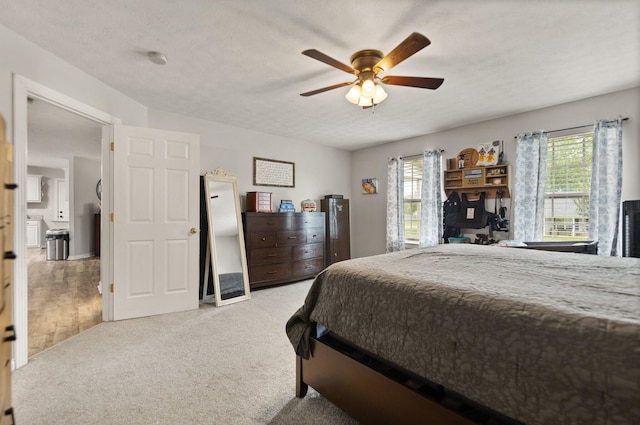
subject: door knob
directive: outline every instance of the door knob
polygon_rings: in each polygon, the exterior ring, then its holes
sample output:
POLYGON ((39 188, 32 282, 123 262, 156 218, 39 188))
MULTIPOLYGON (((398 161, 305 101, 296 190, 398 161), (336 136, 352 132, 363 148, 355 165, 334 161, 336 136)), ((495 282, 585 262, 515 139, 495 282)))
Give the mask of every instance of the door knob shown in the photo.
POLYGON ((192 227, 190 230, 190 233, 193 234, 197 233, 198 231, 197 229, 192 227))

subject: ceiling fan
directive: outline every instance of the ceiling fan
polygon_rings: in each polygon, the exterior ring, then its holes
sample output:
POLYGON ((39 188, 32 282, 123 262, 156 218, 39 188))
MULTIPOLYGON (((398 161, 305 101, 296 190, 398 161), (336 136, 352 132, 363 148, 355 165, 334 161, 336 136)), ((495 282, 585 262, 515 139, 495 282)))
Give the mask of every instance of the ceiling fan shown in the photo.
POLYGON ((356 76, 356 80, 345 82, 300 94, 306 97, 346 86, 353 85, 345 97, 348 101, 364 108, 374 107, 386 98, 387 94, 379 83, 429 89, 437 89, 445 80, 440 78, 397 76, 379 76, 379 74, 386 72, 430 44, 429 40, 421 34, 414 32, 385 56, 381 51, 371 49, 361 50, 353 54, 350 59, 351 67, 315 49, 304 50, 302 54, 325 63, 338 69, 356 76))

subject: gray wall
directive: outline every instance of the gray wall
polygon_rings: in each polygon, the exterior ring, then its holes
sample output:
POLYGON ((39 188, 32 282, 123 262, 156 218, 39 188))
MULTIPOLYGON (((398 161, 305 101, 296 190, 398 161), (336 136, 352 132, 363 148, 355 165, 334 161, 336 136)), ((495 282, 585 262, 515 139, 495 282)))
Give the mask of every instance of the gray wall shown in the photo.
POLYGON ((60 59, 51 53, 28 41, 5 27, 0 25, 0 89, 0 111, 4 116, 7 123, 7 137, 9 141, 13 141, 13 115, 12 111, 13 73, 21 75, 82 102, 121 119, 123 124, 142 126, 147 126, 147 108, 139 103, 77 68, 60 59))
POLYGON ((98 199, 96 193, 96 184, 100 179, 101 165, 99 161, 76 157, 72 157, 70 161, 69 207, 70 231, 69 259, 77 259, 92 256, 95 252, 95 236, 94 215, 100 211, 98 199))
POLYGON ((351 173, 351 153, 343 150, 238 128, 161 111, 149 109, 149 127, 200 134, 201 146, 201 174, 221 167, 238 178, 238 190, 242 198, 249 191, 259 191, 272 192, 272 208, 277 209, 281 199, 288 199, 293 201, 296 211, 300 211, 300 202, 306 198, 319 200, 328 194, 337 193, 342 194, 348 199, 351 195, 350 177, 351 173), (253 157, 258 157, 293 162, 295 166, 295 188, 285 188, 253 185, 253 157))
MULTIPOLYGON (((383 253, 385 249, 386 189, 387 158, 396 155, 408 156, 418 154, 427 149, 444 149, 444 158, 453 157, 464 148, 475 147, 480 143, 496 140, 504 140, 505 150, 505 159, 513 165, 515 161, 515 136, 520 133, 541 129, 552 130, 588 124, 598 119, 613 119, 619 115, 631 118, 623 123, 623 177, 622 200, 640 199, 640 167, 638 163, 640 156, 640 87, 622 91, 470 125, 353 152, 351 182, 352 196, 352 253, 354 257, 359 257, 383 253), (378 177, 380 181, 379 195, 361 195, 360 190, 361 178, 378 177)), ((510 199, 505 203, 510 207, 510 199)), ((511 176, 515 173, 512 167, 511 176)), ((489 209, 494 206, 490 202, 489 209)))

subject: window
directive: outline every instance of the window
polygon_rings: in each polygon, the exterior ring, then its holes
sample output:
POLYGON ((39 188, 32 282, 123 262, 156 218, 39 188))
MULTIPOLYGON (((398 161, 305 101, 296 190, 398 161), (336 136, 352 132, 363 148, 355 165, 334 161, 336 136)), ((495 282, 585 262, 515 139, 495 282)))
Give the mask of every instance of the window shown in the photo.
POLYGON ((405 157, 404 162, 404 212, 405 234, 405 241, 409 243, 417 243, 419 240, 419 229, 421 213, 422 180, 423 168, 423 157, 421 155, 412 157, 405 157))
POLYGON ((544 240, 550 241, 557 240, 587 240, 589 231, 589 203, 593 133, 580 134, 553 138, 548 139, 545 184, 545 209, 544 240))

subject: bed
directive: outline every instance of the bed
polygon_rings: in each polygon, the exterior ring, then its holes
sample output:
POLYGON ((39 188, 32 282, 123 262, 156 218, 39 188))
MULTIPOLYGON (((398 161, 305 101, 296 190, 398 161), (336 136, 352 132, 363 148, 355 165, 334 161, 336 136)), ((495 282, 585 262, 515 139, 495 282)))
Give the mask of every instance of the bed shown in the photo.
POLYGON ((316 277, 303 306, 289 319, 285 330, 297 354, 297 396, 303 398, 308 384, 362 423, 489 424, 640 424, 640 259, 604 257, 501 247, 454 244, 361 258, 333 264, 316 277))

